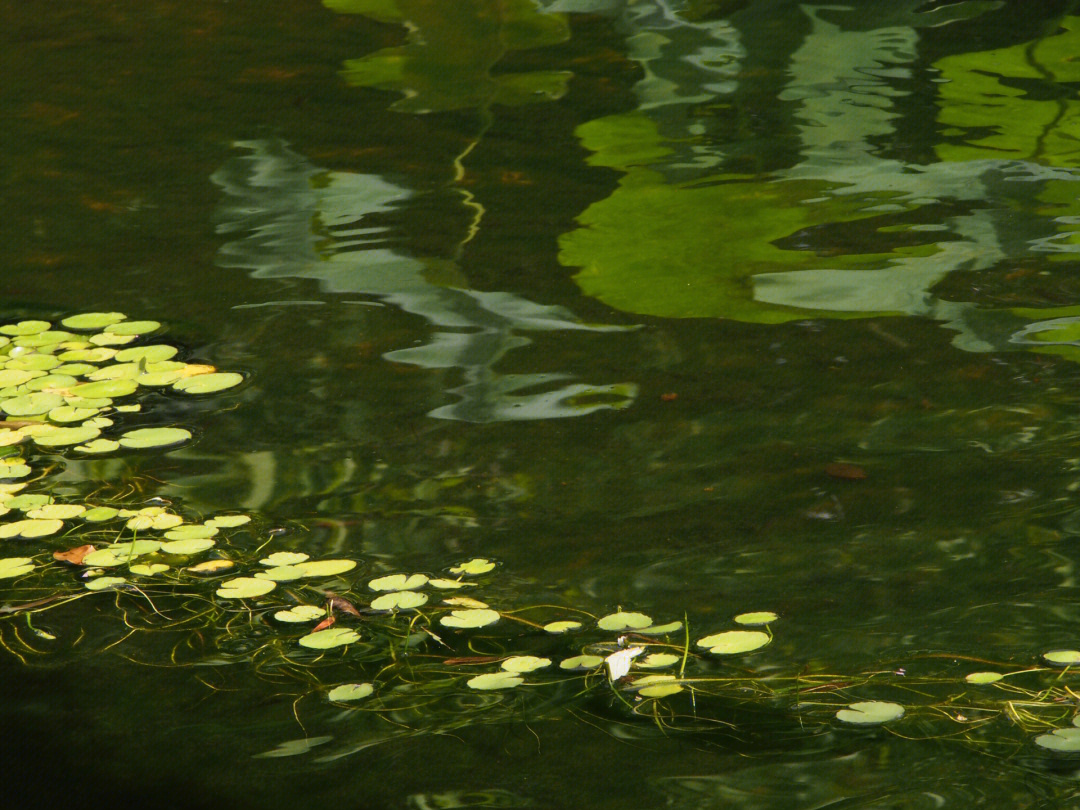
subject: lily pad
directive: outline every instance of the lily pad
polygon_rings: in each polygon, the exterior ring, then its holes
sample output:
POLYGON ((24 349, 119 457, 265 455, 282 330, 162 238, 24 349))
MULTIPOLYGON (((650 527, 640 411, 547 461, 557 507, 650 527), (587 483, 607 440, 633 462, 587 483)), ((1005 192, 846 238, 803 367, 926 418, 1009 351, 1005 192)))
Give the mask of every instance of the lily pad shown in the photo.
POLYGON ((356 642, 361 638, 356 631, 346 628, 332 627, 305 636, 299 639, 299 645, 312 649, 327 649, 356 642))
POLYGON ((904 707, 896 703, 881 701, 870 701, 850 704, 846 709, 839 710, 836 714, 837 719, 845 723, 861 725, 871 725, 882 724, 902 717, 904 713, 904 707))
POLYGON ((373 692, 373 685, 369 683, 350 683, 337 686, 328 693, 328 699, 337 702, 345 702, 362 699, 370 696, 373 692))
POLYGON ((208 525, 215 526, 219 528, 234 528, 245 524, 251 521, 250 516, 242 514, 233 514, 229 515, 220 515, 204 522, 208 525))
POLYGON ((567 670, 594 669, 600 666, 604 663, 604 658, 600 656, 583 654, 575 656, 562 660, 558 666, 562 669, 567 670))
POLYGON ((1073 727, 1071 728, 1057 729, 1050 733, 1037 736, 1034 741, 1036 745, 1047 749, 1064 753, 1080 753, 1080 728, 1073 727))
POLYGON ((514 688, 525 681, 512 672, 502 671, 500 672, 490 673, 479 675, 469 679, 467 682, 468 687, 477 690, 496 690, 514 688))
POLYGON ((681 621, 676 621, 661 625, 650 625, 646 627, 638 628, 634 631, 641 634, 654 635, 659 635, 674 632, 682 629, 683 625, 681 621))
POLYGON ((138 362, 143 361, 147 364, 169 360, 175 356, 178 352, 177 348, 166 344, 154 344, 156 345, 143 346, 124 349, 115 353, 114 359, 118 362, 138 362))
POLYGON ((459 580, 455 580, 440 578, 430 579, 428 584, 436 588, 447 590, 455 590, 467 587, 474 587, 477 583, 466 582, 459 580))
POLYGON ((135 392, 138 387, 138 383, 130 379, 117 379, 83 383, 70 389, 72 395, 86 399, 113 399, 125 396, 135 392))
POLYGON ((48 322, 39 320, 27 320, 12 324, 8 324, 0 326, 0 333, 11 336, 16 336, 34 334, 50 329, 52 324, 48 322))
POLYGON ((243 375, 235 372, 216 372, 218 373, 203 374, 183 378, 172 384, 173 389, 189 394, 203 394, 212 393, 234 387, 244 381, 243 375))
POLYGON ((17 577, 30 572, 36 567, 31 558, 25 557, 0 558, 0 579, 17 577))
POLYGON ((86 511, 86 507, 80 504, 57 504, 53 503, 44 505, 36 509, 27 512, 27 517, 34 519, 59 519, 61 520, 73 518, 80 515, 86 511))
POLYGON ((289 609, 277 611, 273 615, 276 620, 288 623, 301 623, 313 621, 322 618, 326 616, 326 610, 322 608, 312 605, 298 605, 289 609))
POLYGON ((123 577, 109 576, 102 576, 89 580, 84 586, 91 591, 97 591, 113 589, 127 584, 127 580, 123 577))
POLYGON ((683 686, 677 683, 656 683, 645 687, 638 690, 638 694, 643 697, 652 698, 659 698, 666 697, 684 690, 683 686))
POLYGON ((1074 650, 1063 649, 1046 652, 1042 656, 1045 661, 1055 666, 1073 666, 1080 665, 1080 650, 1074 650))
POLYGON ((115 349, 104 347, 93 347, 95 348, 76 349, 65 351, 57 356, 62 362, 94 363, 93 364, 105 362, 114 357, 117 353, 115 349))
POLYGON ((598 622, 598 627, 603 630, 611 631, 640 630, 652 626, 652 619, 646 615, 641 613, 620 611, 600 618, 598 622))
POLYGON ((372 600, 370 605, 372 609, 387 611, 401 609, 414 609, 426 603, 428 599, 426 594, 413 591, 397 591, 384 594, 372 600))
POLYGON ((779 619, 778 614, 770 611, 762 611, 758 612, 752 612, 740 614, 734 617, 734 621, 739 624, 746 626, 759 626, 768 624, 779 619))
POLYGON ((1003 675, 1000 673, 988 671, 978 672, 969 673, 965 678, 966 682, 974 684, 987 684, 994 683, 1002 679, 1003 675))
POLYGON ((120 445, 127 448, 137 449, 154 448, 172 446, 189 440, 192 435, 188 430, 172 427, 164 427, 162 428, 145 428, 129 431, 119 438, 120 445))
POLYGON ((333 559, 329 560, 310 561, 299 563, 294 567, 299 569, 304 577, 322 577, 335 576, 356 568, 356 562, 352 560, 333 559))
POLYGON ((90 312, 73 315, 63 319, 60 323, 64 327, 78 331, 96 331, 125 319, 127 315, 117 312, 90 312))
POLYGON ((208 539, 214 537, 219 531, 217 527, 211 526, 204 524, 185 524, 170 529, 166 531, 164 537, 170 540, 185 540, 208 539))
POLYGON ((59 428, 42 435, 33 436, 35 444, 45 447, 54 447, 74 445, 78 445, 94 439, 100 435, 100 429, 94 426, 83 425, 77 427, 59 428))
POLYGON ((493 624, 499 620, 500 615, 497 611, 489 609, 463 609, 451 611, 448 615, 440 616, 440 624, 448 627, 466 629, 483 627, 493 624))
MULTIPOLYGON (((163 553, 187 556, 203 552, 211 548, 215 545, 215 541, 210 538, 204 537, 173 540, 161 543, 160 550, 163 553)), ((166 534, 167 538, 171 532, 166 534)))
POLYGON ((0 539, 11 539, 16 538, 29 539, 43 537, 54 534, 63 528, 63 521, 58 519, 26 519, 0 525, 0 539))
POLYGON ((262 565, 273 567, 291 565, 309 560, 309 555, 299 552, 275 552, 264 558, 259 561, 262 565))
POLYGON ((151 576, 169 570, 170 566, 162 563, 154 563, 150 564, 137 564, 129 566, 129 571, 134 574, 146 576, 151 576))
POLYGON ((105 548, 111 550, 119 556, 136 557, 157 552, 161 546, 161 542, 154 540, 139 539, 128 542, 123 542, 113 543, 105 548))
POLYGON ((653 653, 646 656, 637 662, 637 666, 644 668, 661 668, 673 665, 681 660, 681 656, 670 653, 653 653))
POLYGON ((240 577, 223 582, 216 592, 217 596, 224 599, 252 598, 267 594, 276 587, 276 583, 270 580, 258 579, 250 577, 240 577))
POLYGON ((38 391, 0 401, 0 409, 9 416, 20 417, 44 415, 53 409, 64 405, 66 400, 59 394, 38 391))
POLYGON ((283 582, 296 580, 302 578, 303 574, 301 570, 293 566, 277 566, 255 573, 253 577, 270 580, 277 582, 283 582))
POLYGON ((180 526, 183 522, 183 518, 179 515, 168 513, 160 513, 158 514, 138 514, 130 518, 125 525, 129 529, 134 531, 155 530, 165 530, 180 526))
POLYGON ((132 336, 148 334, 156 331, 162 326, 159 322, 150 320, 134 321, 128 321, 124 320, 108 325, 105 329, 106 334, 125 336, 132 336))
MULTIPOLYGON (((212 576, 224 573, 235 568, 235 564, 232 560, 224 559, 209 560, 187 567, 185 571, 196 576, 212 576)), ((162 546, 170 545, 166 543, 162 546)))
POLYGON ((413 590, 421 587, 429 581, 427 576, 420 574, 394 574, 373 579, 367 584, 370 589, 376 591, 392 591, 413 590))
POLYGON ((543 628, 546 632, 554 634, 560 634, 582 628, 581 622, 570 620, 552 622, 545 624, 543 628))
POLYGON ((102 454, 116 451, 120 446, 118 441, 110 439, 98 438, 84 444, 77 445, 73 449, 78 452, 90 454, 102 454))
POLYGON ((98 506, 86 510, 81 516, 84 521, 91 522, 104 522, 115 518, 118 514, 118 510, 112 507, 98 506))
POLYGON ((758 649, 768 644, 771 638, 768 634, 760 631, 727 631, 702 638, 697 641, 697 645, 708 649, 710 653, 723 655, 743 653, 758 649))
POLYGON ((130 555, 120 556, 117 552, 112 549, 99 549, 86 553, 82 560, 82 564, 89 566, 100 567, 112 567, 122 565, 130 560, 130 555))
POLYGON ((552 662, 549 658, 530 656, 513 656, 502 661, 501 668, 507 672, 520 673, 525 673, 548 667, 552 662))
POLYGON ((48 417, 51 421, 61 423, 81 422, 94 416, 100 413, 100 409, 96 408, 82 408, 69 405, 64 405, 59 407, 54 408, 48 412, 48 417))
POLYGON ((496 567, 495 563, 486 559, 480 558, 475 558, 466 562, 450 568, 450 572, 459 575, 477 575, 489 572, 496 567))

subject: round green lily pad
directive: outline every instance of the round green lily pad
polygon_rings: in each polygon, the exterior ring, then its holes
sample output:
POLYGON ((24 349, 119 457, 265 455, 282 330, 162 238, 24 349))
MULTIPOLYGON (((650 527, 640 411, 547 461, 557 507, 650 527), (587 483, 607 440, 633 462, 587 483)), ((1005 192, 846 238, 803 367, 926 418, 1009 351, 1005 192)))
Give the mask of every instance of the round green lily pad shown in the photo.
POLYGON ((328 693, 328 699, 337 702, 345 702, 362 699, 369 696, 373 693, 373 686, 369 683, 350 683, 337 686, 328 693))
POLYGON ((113 543, 106 547, 107 550, 111 550, 119 556, 131 558, 153 553, 157 552, 160 548, 162 544, 155 540, 138 539, 133 541, 113 543))
POLYGON ((1000 673, 988 671, 978 672, 969 673, 965 678, 965 682, 976 684, 987 684, 994 683, 1002 679, 1003 675, 1000 673))
POLYGON ((137 335, 120 335, 108 332, 103 332, 89 336, 89 342, 94 345, 104 347, 109 347, 131 343, 136 339, 137 335))
POLYGON ((58 394, 38 391, 0 401, 0 410, 13 417, 22 417, 44 415, 53 409, 65 405, 65 399, 58 394))
POLYGON ((836 718, 842 722, 861 725, 873 725, 885 723, 902 717, 904 713, 904 707, 896 703, 881 701, 870 701, 850 704, 846 709, 839 710, 836 714, 836 718))
POLYGON ((392 591, 413 590, 421 587, 428 582, 428 577, 422 574, 407 575, 403 574, 394 574, 373 579, 367 584, 370 589, 376 591, 392 591))
POLYGON ((177 348, 165 343, 124 349, 116 352, 114 359, 122 363, 143 361, 147 364, 169 360, 175 356, 178 352, 177 348))
POLYGON ((291 565, 309 560, 309 555, 299 552, 275 552, 264 558, 259 561, 262 565, 273 567, 291 565))
POLYGON ((48 388, 50 393, 55 393, 64 391, 77 384, 78 382, 75 377, 65 374, 53 372, 41 377, 37 377, 24 384, 27 392, 45 392, 48 388))
POLYGON ((73 518, 80 515, 86 511, 86 506, 79 504, 57 504, 53 503, 44 505, 36 509, 31 510, 27 512, 27 517, 35 519, 59 519, 61 520, 73 518))
POLYGON ((1055 666, 1071 666, 1080 665, 1080 650, 1072 650, 1063 649, 1046 652, 1042 656, 1045 661, 1055 666))
POLYGON ((189 566, 184 571, 193 575, 203 577, 218 575, 234 569, 236 564, 231 560, 225 559, 213 559, 189 566))
POLYGON ((105 327, 106 334, 122 336, 132 336, 148 334, 157 331, 161 326, 160 322, 149 320, 141 321, 120 321, 109 325, 105 327))
POLYGON ((467 587, 473 587, 477 583, 465 582, 459 580, 455 580, 440 578, 430 579, 428 583, 436 588, 446 590, 455 590, 467 587))
POLYGON ((520 673, 525 673, 548 667, 552 662, 550 659, 541 657, 531 656, 513 656, 501 662, 501 668, 507 672, 520 673))
POLYGON ((5 460, 0 460, 0 479, 19 478, 25 477, 30 474, 31 468, 24 463, 21 463, 22 459, 18 459, 9 463, 5 460))
POLYGON ((269 568, 255 573, 253 577, 280 582, 293 581, 303 577, 302 571, 294 566, 286 566, 288 565, 269 568))
POLYGON ((322 618, 326 616, 326 611, 322 608, 312 605, 298 605, 289 609, 277 611, 273 614, 275 619, 282 622, 291 623, 301 623, 313 621, 322 618))
POLYGON ((138 376, 141 372, 140 364, 132 362, 133 363, 118 363, 102 367, 87 375, 87 379, 93 381, 128 379, 133 379, 138 376))
POLYGON ((53 502, 52 496, 42 493, 27 493, 9 498, 4 501, 5 505, 11 508, 26 511, 40 508, 53 502))
POLYGON ((497 566, 494 562, 481 558, 475 558, 466 562, 450 568, 450 572, 459 575, 477 575, 489 572, 497 566))
POLYGON ((652 623, 652 618, 642 613, 620 611, 603 617, 598 622, 598 627, 603 630, 611 631, 638 630, 649 627, 652 623))
POLYGON ((166 447, 178 444, 191 439, 191 432, 181 428, 164 428, 145 428, 129 431, 119 438, 120 445, 127 448, 138 449, 166 447))
POLYGON ((569 620, 551 622, 542 626, 546 632, 554 634, 560 634, 582 628, 581 622, 569 620))
POLYGON ((48 413, 48 417, 51 421, 64 424, 74 422, 81 422, 94 416, 100 413, 100 409, 96 408, 82 408, 69 405, 64 405, 52 409, 48 413))
POLYGON ((307 561, 295 565, 302 572, 302 576, 312 578, 334 576, 350 571, 356 567, 356 562, 352 560, 334 559, 330 560, 307 561))
POLYGON ((81 515, 83 520, 89 522, 104 522, 112 519, 116 517, 118 513, 117 509, 111 507, 97 506, 89 509, 81 515))
POLYGON ((129 529, 134 531, 171 529, 183 524, 183 518, 179 515, 168 513, 159 513, 157 514, 138 514, 130 518, 125 525, 129 529))
POLYGON ((1037 736, 1034 741, 1036 745, 1051 750, 1064 753, 1080 753, 1080 728, 1073 727, 1071 728, 1057 729, 1050 733, 1037 736))
POLYGON ((72 333, 60 330, 47 330, 34 334, 15 337, 12 341, 13 344, 20 347, 35 348, 45 347, 54 345, 75 337, 72 333))
POLYGON ((172 384, 174 389, 191 395, 213 393, 233 387, 243 382, 243 376, 235 372, 219 372, 185 377, 172 384))
POLYGON ((109 576, 102 576, 89 580, 84 586, 91 591, 97 591, 113 589, 126 584, 127 580, 123 577, 109 576))
POLYGON ((34 320, 27 320, 12 324, 7 324, 0 326, 0 332, 6 335, 15 336, 34 334, 50 329, 52 324, 46 321, 34 320))
POLYGON ((683 686, 677 683, 659 683, 646 686, 638 690, 638 694, 643 697, 652 698, 659 698, 666 697, 684 690, 683 686))
POLYGON ((89 454, 100 454, 112 452, 120 448, 119 442, 111 439, 98 438, 84 444, 76 445, 73 449, 78 452, 89 454))
POLYGON ((0 558, 0 579, 17 577, 30 572, 35 568, 32 558, 25 557, 0 558))
MULTIPOLYGON (((200 553, 209 549, 215 545, 215 541, 207 537, 196 537, 183 539, 171 540, 160 544, 160 551, 167 554, 172 554, 186 556, 200 553)), ((165 536, 167 537, 173 532, 169 531, 165 536)))
POLYGON ((356 631, 346 628, 332 627, 305 636, 299 639, 299 645, 312 649, 327 649, 356 642, 361 638, 356 631))
POLYGON ((154 563, 150 564, 137 564, 129 566, 129 571, 134 574, 145 576, 151 576, 169 570, 170 566, 160 563, 154 563))
POLYGON ((58 447, 81 444, 94 439, 100 435, 100 429, 94 426, 83 425, 78 427, 58 428, 42 435, 34 435, 34 443, 39 446, 46 447, 58 447))
POLYGON ((646 627, 638 628, 634 631, 640 634, 655 635, 659 635, 674 632, 680 630, 683 626, 681 621, 676 621, 661 625, 650 625, 646 627))
POLYGON ((768 634, 760 631, 727 631, 702 638, 697 641, 697 645, 708 649, 711 653, 724 655, 749 652, 760 648, 768 644, 771 638, 768 634))
POLYGON ((229 515, 219 515, 209 520, 205 521, 206 525, 214 526, 220 528, 233 528, 241 526, 251 521, 250 516, 242 514, 233 514, 229 515))
POLYGON ((636 662, 638 667, 645 668, 660 668, 670 666, 681 661, 681 656, 670 653, 653 653, 645 656, 636 662))
POLYGON ((414 609, 426 603, 428 599, 426 594, 413 591, 397 591, 386 593, 372 600, 370 607, 376 610, 387 611, 401 609, 414 609))
POLYGON ((497 622, 501 616, 497 611, 489 609, 463 609, 454 610, 440 618, 440 623, 445 626, 453 628, 477 628, 486 626, 497 622))
POLYGON ((86 554, 83 558, 82 562, 84 565, 98 567, 112 567, 122 565, 130 559, 127 555, 121 556, 115 551, 111 549, 97 549, 86 554))
POLYGON ((37 377, 44 376, 44 372, 13 368, 8 367, 0 371, 0 388, 5 388, 19 386, 37 377))
POLYGON ((115 312, 91 312, 73 315, 63 319, 60 323, 64 327, 78 331, 96 331, 127 318, 123 313, 115 312))
POLYGON ((83 383, 70 389, 73 396, 89 399, 113 399, 125 396, 135 392, 138 387, 138 383, 131 379, 116 379, 83 383))
POLYGON ((0 539, 11 539, 16 538, 29 539, 43 537, 54 534, 63 528, 63 521, 56 519, 26 519, 0 525, 0 539))
POLYGON ((562 660, 559 665, 560 668, 566 670, 594 669, 600 666, 604 663, 604 658, 597 655, 578 655, 562 660))
POLYGON ((216 592, 217 596, 224 599, 253 598, 267 594, 276 587, 276 583, 270 580, 258 579, 250 577, 240 577, 224 581, 216 592))
POLYGON ((743 613, 734 617, 734 621, 739 624, 746 626, 758 626, 768 624, 779 619, 778 614, 769 611, 753 612, 743 613))
POLYGON ((523 679, 511 672, 501 671, 501 672, 482 674, 469 679, 467 682, 468 687, 477 690, 495 690, 513 688, 524 682, 523 679))
POLYGON ((204 524, 185 524, 170 529, 164 533, 164 537, 169 540, 185 540, 208 539, 213 537, 218 534, 218 528, 204 524))

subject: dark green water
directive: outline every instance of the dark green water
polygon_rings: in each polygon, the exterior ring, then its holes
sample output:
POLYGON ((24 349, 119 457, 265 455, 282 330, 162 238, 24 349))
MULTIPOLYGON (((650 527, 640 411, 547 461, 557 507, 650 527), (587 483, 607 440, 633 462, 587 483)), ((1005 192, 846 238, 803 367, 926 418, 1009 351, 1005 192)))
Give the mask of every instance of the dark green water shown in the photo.
MULTIPOLYGON (((401 734, 377 746, 369 718, 308 698, 250 665, 170 667, 168 642, 146 633, 118 645, 111 602, 83 600, 40 615, 59 642, 26 664, 0 658, 7 786, 38 803, 96 806, 120 796, 152 806, 414 808, 504 806, 627 808, 1056 808, 1075 802, 1079 761, 1035 747, 1036 728, 1001 715, 968 732, 963 675, 976 669, 1025 670, 1046 650, 1080 645, 1077 572, 1080 483, 1080 263, 1080 12, 1075 3, 968 2, 686 2, 356 0, 174 3, 87 0, 72 4, 6 3, 0 99, 8 133, 0 207, 2 322, 108 308, 167 323, 169 336, 203 359, 250 376, 246 388, 196 413, 193 445, 108 468, 156 480, 151 492, 200 512, 242 509, 289 533, 290 548, 360 559, 370 571, 430 571, 480 554, 501 563, 507 599, 565 602, 603 616, 619 607, 688 620, 695 632, 717 632, 744 610, 778 611, 774 642, 735 667, 740 674, 835 673, 853 701, 887 696, 858 682, 869 671, 929 674, 955 685, 907 693, 908 716, 887 728, 858 729, 803 719, 795 700, 701 702, 670 730, 628 715, 603 689, 584 702, 562 693, 540 707, 508 698, 502 722, 472 724, 467 694, 440 734, 401 734), (285 758, 255 756, 303 736, 330 738, 309 753, 285 758)), ((81 462, 61 474, 69 486, 103 474, 81 462)), ((1055 725, 1068 725, 1074 703, 1063 702, 1055 725)))

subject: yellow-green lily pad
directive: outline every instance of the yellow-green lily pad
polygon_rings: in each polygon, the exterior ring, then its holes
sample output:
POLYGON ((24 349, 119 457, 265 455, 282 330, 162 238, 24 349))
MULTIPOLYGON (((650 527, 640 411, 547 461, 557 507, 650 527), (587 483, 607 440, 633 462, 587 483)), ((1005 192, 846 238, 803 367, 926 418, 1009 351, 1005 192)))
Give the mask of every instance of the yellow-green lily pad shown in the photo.
POLYGON ((250 577, 240 577, 224 581, 216 592, 217 596, 224 599, 235 599, 259 597, 268 593, 276 587, 276 583, 272 581, 250 577))
POLYGON ((303 577, 303 572, 295 566, 286 566, 277 566, 261 571, 255 573, 253 577, 280 582, 293 581, 303 577))
POLYGON ((486 559, 480 558, 476 558, 450 568, 451 573, 459 575, 477 575, 489 572, 496 567, 495 563, 486 559))
POLYGON ((552 662, 549 658, 530 656, 513 656, 501 662, 501 668, 506 671, 516 673, 525 673, 548 667, 552 662))
POLYGON ((1044 660, 1055 666, 1073 666, 1080 665, 1080 650, 1074 650, 1063 649, 1046 652, 1043 655, 1044 660))
POLYGON ((896 703, 881 701, 869 701, 850 704, 846 709, 839 710, 836 714, 837 719, 845 723, 861 725, 871 725, 882 724, 902 717, 904 713, 904 707, 896 703))
POLYGON ((312 649, 327 649, 356 642, 361 638, 356 631, 346 628, 332 627, 327 629, 314 632, 299 639, 299 645, 312 649))
POLYGON ((127 448, 136 449, 156 448, 172 446, 189 440, 192 435, 187 429, 171 427, 163 427, 159 428, 146 428, 131 430, 121 436, 119 440, 120 445, 127 448))
POLYGON ((84 586, 91 591, 97 591, 113 589, 126 584, 127 580, 123 577, 109 576, 101 576, 90 580, 84 586))
POLYGON ((185 524, 170 529, 165 532, 164 537, 170 540, 185 540, 208 539, 217 535, 219 531, 217 527, 204 524, 185 524))
POLYGON ((636 662, 638 667, 645 668, 661 668, 673 665, 681 660, 681 656, 670 653, 653 653, 645 656, 636 662))
POLYGON ((0 579, 17 577, 30 572, 36 567, 31 558, 25 557, 0 558, 0 579))
POLYGON ((1034 741, 1036 745, 1051 750, 1063 753, 1080 753, 1080 728, 1074 727, 1070 728, 1057 729, 1050 733, 1037 736, 1034 741))
POLYGON ((965 681, 974 684, 987 684, 994 683, 1002 679, 1003 675, 1000 673, 988 671, 968 673, 965 677, 965 681))
POLYGON ((52 324, 49 322, 38 320, 27 320, 11 324, 7 324, 0 326, 0 333, 11 336, 17 336, 35 334, 50 329, 52 324))
POLYGON ((209 525, 221 528, 234 528, 245 524, 251 521, 250 516, 242 514, 231 514, 227 515, 220 515, 204 522, 209 525))
POLYGON ((149 564, 137 564, 129 566, 129 571, 134 574, 145 576, 151 576, 169 570, 170 566, 162 563, 153 563, 149 564))
POLYGON ((147 364, 171 360, 178 352, 177 348, 166 343, 124 349, 116 352, 114 359, 118 362, 138 362, 143 361, 147 364))
POLYGON ((90 312, 69 316, 60 321, 61 326, 78 331, 96 331, 125 319, 127 315, 117 312, 90 312))
POLYGON ((710 653, 722 655, 745 653, 758 649, 767 645, 772 638, 767 633, 760 631, 727 631, 702 638, 697 641, 697 645, 708 649, 710 653))
POLYGON ((759 626, 768 624, 779 619, 778 614, 769 611, 753 612, 743 613, 734 617, 734 621, 739 624, 746 626, 759 626))
POLYGON ((641 630, 652 625, 652 619, 645 614, 634 612, 624 612, 620 611, 605 616, 598 620, 598 627, 603 630, 612 631, 641 630))
POLYGON ((335 576, 356 568, 356 562, 352 560, 336 559, 326 560, 308 561, 296 564, 295 567, 301 571, 303 576, 308 578, 335 576))
POLYGON ((370 589, 376 591, 400 591, 417 589, 429 582, 428 577, 422 574, 394 574, 373 579, 367 584, 370 589))
MULTIPOLYGON (((162 553, 186 556, 203 552, 213 547, 216 543, 213 539, 206 537, 197 537, 193 538, 181 539, 165 541, 160 544, 160 550, 162 553)), ((168 537, 171 531, 164 536, 168 537)))
POLYGON ((428 599, 426 594, 413 591, 397 591, 384 594, 372 600, 370 607, 376 610, 388 611, 402 609, 414 609, 426 603, 428 599))
POLYGON ((100 435, 100 429, 90 425, 84 425, 76 427, 57 428, 47 433, 33 437, 36 445, 44 447, 56 447, 82 444, 92 440, 100 435))
POLYGON ((83 520, 89 522, 104 522, 115 518, 118 514, 118 510, 112 507, 98 506, 89 509, 80 516, 83 520))
POLYGON ((83 383, 70 389, 73 396, 89 399, 114 399, 134 393, 138 387, 138 383, 131 379, 116 379, 83 383))
POLYGON ((191 395, 213 393, 234 387, 244 381, 243 375, 235 372, 218 372, 185 377, 172 384, 174 389, 191 395))
POLYGON ((46 415, 50 410, 65 405, 64 397, 55 393, 36 391, 0 401, 0 409, 9 416, 20 417, 46 415))
POLYGON ((543 628, 546 632, 554 634, 560 634, 582 628, 582 623, 577 621, 569 620, 555 621, 544 625, 543 628))
POLYGON ((89 454, 102 454, 116 451, 120 446, 118 441, 110 439, 98 438, 83 444, 76 445, 73 449, 78 452, 89 454))
POLYGON ((436 588, 446 590, 455 590, 467 587, 474 587, 477 583, 465 582, 459 580, 455 580, 440 578, 433 578, 427 583, 436 588))
POLYGON ((297 605, 292 608, 278 611, 273 614, 274 618, 279 621, 289 623, 303 623, 313 621, 322 618, 326 616, 326 610, 322 608, 312 605, 297 605))
POLYGON ((11 539, 16 538, 29 539, 43 537, 54 534, 63 528, 63 521, 58 519, 26 519, 0 525, 0 539, 11 539))
POLYGON ((287 552, 283 551, 273 553, 264 558, 259 561, 262 565, 273 567, 292 565, 309 560, 309 555, 301 552, 287 552))
POLYGON ((452 628, 469 629, 483 627, 493 624, 499 620, 500 615, 497 611, 489 609, 461 609, 452 611, 447 615, 440 617, 440 624, 452 628))
POLYGON ((575 656, 562 660, 558 666, 562 669, 567 670, 594 669, 600 666, 604 663, 604 658, 600 656, 584 654, 575 656))
POLYGON ((28 518, 37 519, 70 519, 80 515, 86 511, 86 506, 79 504, 61 504, 51 503, 26 512, 28 518))
POLYGON ((337 702, 345 702, 362 699, 370 696, 373 692, 373 685, 369 683, 350 683, 337 686, 328 693, 328 699, 337 702))
POLYGON ((147 334, 157 331, 161 326, 159 322, 150 320, 134 321, 128 321, 124 320, 108 325, 105 329, 106 334, 122 336, 135 336, 147 334))
POLYGON ((511 672, 501 671, 500 672, 490 673, 479 675, 469 679, 467 682, 468 687, 477 690, 497 690, 510 688, 514 688, 524 682, 524 680, 511 672))

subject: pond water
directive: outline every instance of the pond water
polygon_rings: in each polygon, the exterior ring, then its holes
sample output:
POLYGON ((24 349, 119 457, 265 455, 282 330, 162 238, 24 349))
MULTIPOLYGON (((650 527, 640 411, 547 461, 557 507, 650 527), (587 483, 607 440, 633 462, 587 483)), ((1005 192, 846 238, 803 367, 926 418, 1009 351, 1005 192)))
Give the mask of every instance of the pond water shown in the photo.
POLYGON ((243 385, 198 397, 143 388, 133 426, 180 425, 194 435, 180 447, 87 454, 32 441, 6 448, 33 469, 27 489, 64 503, 169 508, 187 520, 243 512, 252 522, 226 531, 208 557, 165 558, 165 573, 127 571, 118 589, 86 590, 88 567, 53 561, 53 552, 132 536, 72 519, 49 538, 0 540, 34 571, 0 579, 5 776, 9 793, 76 807, 136 797, 144 806, 428 808, 1061 808, 1080 794, 1079 678, 1042 655, 1080 647, 1080 280, 1080 10, 1075 2, 865 0, 847 5, 783 0, 276 0, 182 3, 159 0, 10 5, 1 100, 6 121, 2 324, 105 310, 164 325, 131 345, 171 343, 184 359, 243 374, 243 385), (352 571, 278 585, 262 597, 231 599, 185 568, 207 558, 229 558, 248 576, 271 551, 355 561, 352 571), (499 623, 472 631, 448 625, 447 593, 425 585, 426 605, 372 613, 372 579, 412 573, 469 583, 461 591, 502 613, 499 623), (312 603, 360 639, 313 653, 274 611, 312 603), (678 660, 613 681, 608 663, 571 673, 558 663, 586 651, 603 658, 634 646, 678 660), (468 684, 514 655, 548 657, 550 664, 494 691, 468 684), (767 633, 767 646, 732 656, 709 653, 701 638, 738 629, 767 633), (837 712, 865 700, 899 704, 905 714, 883 723, 847 724, 837 712), (643 612, 667 632, 600 628, 600 616, 643 612), (328 690, 348 682, 373 684, 369 697, 334 701, 328 690), (681 691, 641 693, 647 672, 667 674, 681 691), (363 615, 324 611, 328 593, 350 600, 363 615), (775 611, 768 627, 740 627, 737 614, 775 611), (541 626, 576 619, 583 626, 556 636, 541 626), (1006 674, 999 683, 967 683, 980 670, 1006 674))

